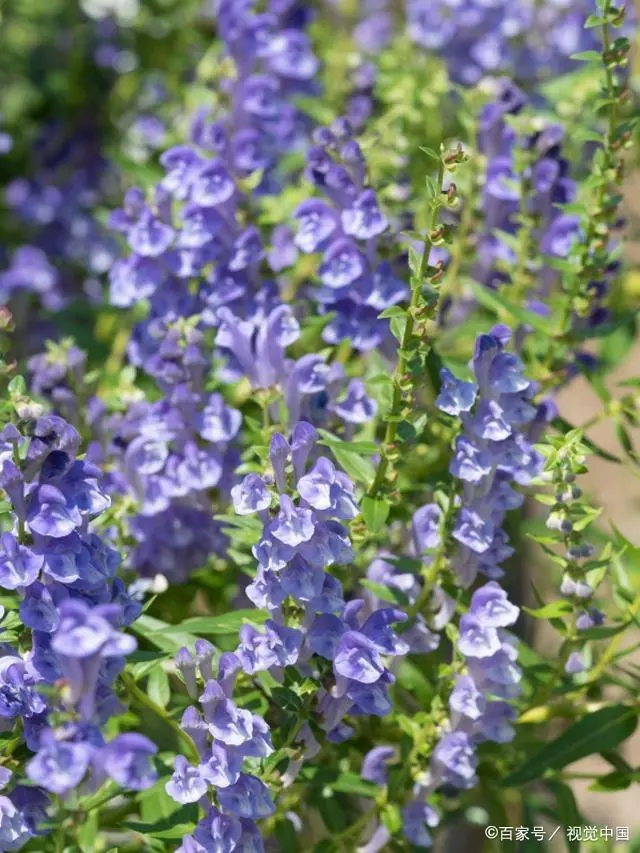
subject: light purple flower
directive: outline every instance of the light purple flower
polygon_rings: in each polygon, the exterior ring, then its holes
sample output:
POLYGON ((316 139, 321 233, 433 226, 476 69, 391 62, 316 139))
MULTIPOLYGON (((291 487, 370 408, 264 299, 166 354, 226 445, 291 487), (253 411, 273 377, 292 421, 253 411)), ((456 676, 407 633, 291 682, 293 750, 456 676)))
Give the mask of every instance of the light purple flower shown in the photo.
POLYGON ((247 515, 268 509, 271 502, 271 495, 262 478, 256 474, 248 474, 241 483, 232 488, 231 493, 235 512, 240 515, 247 515))

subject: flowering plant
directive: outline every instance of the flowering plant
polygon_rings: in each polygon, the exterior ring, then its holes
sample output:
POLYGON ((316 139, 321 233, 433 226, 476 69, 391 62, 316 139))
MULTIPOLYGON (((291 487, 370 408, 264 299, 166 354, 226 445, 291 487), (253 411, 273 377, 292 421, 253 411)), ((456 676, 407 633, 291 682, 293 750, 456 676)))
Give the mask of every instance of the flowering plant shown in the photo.
POLYGON ((586 776, 601 799, 620 797, 640 781, 637 759, 625 751, 640 717, 635 649, 640 607, 640 549, 633 526, 611 511, 595 473, 637 486, 640 379, 616 371, 638 351, 625 175, 636 167, 631 9, 608 1, 518 2, 230 0, 182 4, 102 0, 74 6, 65 39, 88 48, 77 62, 105 97, 95 115, 69 76, 57 91, 69 119, 54 131, 51 117, 6 98, 0 149, 6 208, 0 284, 0 851, 111 853, 353 853, 515 849, 560 834, 570 853, 591 842, 640 844, 628 827, 594 836, 590 802, 574 783, 586 776), (584 387, 599 401, 592 416, 574 402, 584 387), (613 425, 614 442, 606 447, 593 427, 613 425), (603 759, 581 774, 572 765, 590 755, 603 759), (165 62, 148 40, 179 54, 165 62))

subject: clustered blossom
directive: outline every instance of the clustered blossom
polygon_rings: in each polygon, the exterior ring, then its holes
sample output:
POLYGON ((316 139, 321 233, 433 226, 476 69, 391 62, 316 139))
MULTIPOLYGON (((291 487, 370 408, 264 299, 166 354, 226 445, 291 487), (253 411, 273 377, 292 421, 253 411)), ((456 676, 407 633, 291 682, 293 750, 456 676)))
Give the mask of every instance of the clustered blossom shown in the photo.
POLYGON ((414 798, 403 810, 405 838, 420 848, 432 847, 430 830, 439 824, 439 815, 427 799, 440 788, 466 790, 477 785, 477 746, 483 742, 507 743, 515 737, 511 723, 517 714, 507 700, 515 698, 520 692, 519 683, 522 673, 517 664, 516 639, 504 629, 515 624, 520 610, 509 602, 505 591, 493 580, 473 592, 469 609, 460 619, 457 650, 462 659, 463 670, 457 677, 449 698, 449 720, 442 728, 438 741, 433 749, 427 778, 415 786, 414 798))
POLYGON ((99 727, 121 709, 110 685, 124 665, 124 657, 136 648, 135 639, 119 631, 123 621, 123 608, 118 604, 91 605, 82 600, 69 599, 59 605, 58 626, 52 635, 51 651, 58 661, 64 681, 63 708, 74 713, 74 721, 45 729, 41 734, 36 754, 27 764, 26 771, 31 781, 48 791, 63 797, 83 784, 84 790, 97 789, 108 777, 130 790, 142 790, 152 785, 157 777, 150 760, 157 751, 157 746, 144 736, 134 732, 122 733, 106 743, 99 727))
POLYGON ((212 517, 212 496, 216 493, 228 494, 230 479, 236 460, 233 444, 241 425, 241 413, 228 405, 219 393, 206 393, 203 386, 205 359, 199 344, 200 334, 191 328, 183 337, 177 331, 166 336, 156 357, 163 397, 155 402, 141 401, 132 403, 126 412, 102 418, 102 430, 106 437, 106 455, 118 462, 112 473, 114 487, 133 497, 138 511, 129 524, 137 544, 132 554, 133 567, 143 576, 152 577, 159 573, 174 581, 185 580, 193 570, 205 564, 209 556, 223 549, 225 540, 212 517))
POLYGON ((247 587, 246 594, 256 606, 271 613, 264 635, 248 626, 242 629, 238 654, 244 670, 250 673, 297 664, 305 672, 326 671, 331 661, 334 687, 319 692, 318 704, 329 739, 338 742, 350 736, 352 728, 342 721, 346 715, 386 715, 391 709, 387 688, 394 680, 382 658, 405 654, 409 646, 393 631, 392 624, 406 620, 406 615, 395 607, 380 608, 364 619, 364 599, 345 601, 340 581, 325 569, 348 564, 354 556, 344 522, 359 515, 352 482, 326 457, 316 455, 317 432, 309 423, 301 422, 295 425, 289 442, 280 434, 273 435, 269 452, 277 494, 278 511, 268 512, 274 499, 264 479, 252 473, 231 491, 237 513, 260 512, 264 522, 263 533, 253 552, 258 562, 255 580, 247 587), (290 609, 302 611, 294 627, 285 627, 290 609), (294 485, 299 500, 294 502, 287 492, 294 485), (307 470, 308 461, 315 458, 312 468, 307 470))
POLYGON ((462 431, 456 438, 450 473, 463 484, 459 508, 454 520, 452 536, 458 545, 452 566, 462 587, 470 587, 479 572, 491 579, 498 579, 504 574, 499 565, 514 552, 501 525, 506 513, 522 505, 523 495, 514 489, 513 485, 526 485, 541 472, 543 459, 532 445, 530 435, 540 421, 548 418, 548 406, 544 403, 536 406, 532 401, 538 387, 524 375, 522 363, 517 355, 506 350, 511 334, 505 326, 495 326, 490 333, 478 336, 472 364, 475 382, 461 381, 445 368, 442 373, 442 387, 435 404, 444 413, 461 419, 462 431))
POLYGON ((359 20, 352 32, 353 41, 360 53, 353 68, 349 68, 349 80, 351 89, 345 108, 345 114, 356 131, 360 132, 365 129, 367 121, 374 111, 374 90, 377 74, 377 69, 375 60, 389 43, 393 35, 394 26, 393 17, 388 0, 364 0, 359 5, 359 20))
POLYGON ((38 834, 38 825, 46 818, 46 810, 49 800, 47 795, 39 788, 31 786, 16 785, 9 794, 6 790, 12 781, 13 774, 8 768, 2 767, 0 771, 0 791, 6 792, 0 795, 0 844, 3 851, 12 851, 21 849, 34 835, 38 834))
MULTIPOLYGON (((19 719, 27 746, 36 754, 26 768, 30 780, 41 788, 64 796, 82 781, 90 765, 95 783, 109 776, 124 786, 137 789, 152 783, 153 771, 145 763, 156 747, 138 734, 122 734, 106 745, 99 729, 120 708, 112 686, 135 642, 119 630, 139 615, 139 605, 131 600, 116 572, 121 558, 90 527, 92 521, 107 509, 111 501, 100 485, 101 471, 85 459, 77 459, 81 439, 76 430, 56 415, 44 415, 31 422, 23 433, 9 423, 0 434, 0 486, 11 503, 13 527, 2 534, 0 554, 0 587, 20 595, 19 618, 30 634, 30 649, 24 654, 6 646, 0 659, 0 715, 10 727, 19 719), (65 683, 59 701, 45 698, 39 687, 60 683, 65 683), (53 715, 65 709, 73 711, 74 721, 57 726, 53 715)), ((27 826, 34 822, 25 816, 27 826)))
MULTIPOLYGON (((477 249, 478 260, 474 274, 475 278, 489 287, 496 288, 511 282, 517 262, 516 253, 501 234, 519 236, 523 227, 520 217, 523 213, 535 223, 529 228, 528 241, 540 248, 542 254, 554 258, 565 258, 578 235, 579 218, 563 212, 562 206, 574 201, 577 187, 570 174, 569 162, 562 156, 564 130, 559 124, 541 123, 529 122, 532 126, 530 134, 520 134, 504 119, 522 115, 528 102, 525 94, 505 78, 496 82, 498 96, 481 112, 479 128, 479 149, 487 158, 483 203, 485 230, 477 249), (517 154, 525 162, 524 168, 520 171, 517 154)), ((536 283, 528 298, 545 300, 557 278, 557 272, 548 266, 535 271, 536 283)), ((546 309, 539 302, 535 304, 540 312, 546 309)))
POLYGON ((375 190, 369 185, 365 158, 348 119, 340 118, 329 128, 320 128, 314 132, 314 144, 307 153, 307 177, 327 197, 327 201, 314 198, 304 201, 294 213, 296 222, 295 247, 305 254, 322 253, 317 275, 321 286, 309 292, 322 313, 331 312, 337 315, 322 329, 325 342, 335 345, 346 338, 357 351, 368 351, 378 347, 388 339, 388 322, 378 318, 380 312, 404 300, 408 290, 394 270, 392 263, 385 259, 384 236, 390 230, 388 220, 379 206, 375 190))
MULTIPOLYGON (((580 243, 582 232, 580 217, 563 209, 576 199, 577 185, 571 175, 569 162, 563 155, 565 131, 559 124, 527 118, 526 111, 528 100, 524 93, 505 77, 496 82, 496 98, 482 110, 480 117, 478 139, 479 150, 487 159, 483 201, 484 232, 479 238, 473 275, 476 280, 493 289, 511 285, 524 286, 517 278, 524 276, 531 282, 523 295, 528 309, 545 317, 550 315, 549 300, 560 284, 560 274, 552 262, 569 258, 580 243), (527 254, 523 264, 513 243, 514 239, 522 242, 527 254), (521 133, 509 123, 509 119, 520 121, 527 131, 521 133)), ((608 320, 608 313, 603 304, 612 278, 620 265, 615 260, 608 265, 601 280, 591 281, 588 288, 589 309, 584 320, 574 317, 574 324, 596 326, 608 320)), ((578 363, 591 363, 594 356, 579 350, 574 356, 578 363)))
MULTIPOLYGON (((347 381, 344 369, 337 361, 329 364, 321 354, 309 353, 296 360, 287 358, 286 348, 297 341, 301 333, 300 326, 289 305, 277 305, 260 322, 241 319, 233 314, 229 308, 221 308, 218 313, 219 325, 215 341, 229 354, 229 361, 235 365, 238 375, 246 376, 254 389, 277 390, 286 407, 286 419, 293 424, 302 418, 318 426, 328 426, 333 421, 340 423, 347 438, 356 427, 372 419, 377 409, 375 401, 369 397, 361 380, 353 379, 347 381)), ((277 416, 280 404, 278 400, 273 406, 277 416)))
MULTIPOLYGON (((105 431, 113 434, 109 454, 124 450, 123 470, 126 487, 141 507, 130 528, 139 543, 133 557, 136 568, 145 575, 161 572, 181 581, 225 544, 210 512, 212 489, 228 491, 229 475, 234 466, 231 445, 240 427, 240 414, 227 406, 219 395, 205 395, 202 384, 213 353, 204 339, 216 328, 216 354, 224 363, 217 378, 233 382, 245 374, 256 387, 278 386, 289 364, 283 350, 300 332, 291 312, 279 303, 275 281, 264 281, 262 269, 266 254, 262 236, 254 225, 246 225, 244 214, 248 201, 242 186, 243 179, 262 173, 261 192, 270 191, 279 157, 296 145, 303 125, 290 97, 308 88, 318 68, 295 3, 275 3, 263 14, 251 0, 239 3, 223 0, 216 5, 216 25, 228 55, 234 62, 237 76, 221 85, 223 107, 212 116, 200 111, 192 122, 190 142, 170 148, 159 157, 165 173, 149 200, 137 187, 126 193, 124 208, 111 216, 111 225, 125 236, 132 253, 114 264, 110 273, 112 304, 126 307, 146 298, 151 306, 147 317, 136 329, 129 346, 130 361, 157 382, 165 397, 156 403, 133 404, 124 417, 105 422, 105 431)), ((304 393, 325 393, 331 377, 311 365, 304 393)))
POLYGON ((584 20, 592 11, 592 4, 587 0, 565 0, 561 2, 537 3, 533 0, 518 0, 517 4, 504 0, 434 0, 406 0, 407 31, 410 37, 419 45, 443 58, 453 79, 465 85, 473 85, 486 76, 508 71, 521 80, 530 82, 548 78, 577 69, 571 54, 600 47, 593 29, 584 29, 584 20))
POLYGON ((298 143, 302 120, 292 104, 292 96, 308 87, 319 67, 305 32, 289 24, 294 4, 273 3, 268 12, 260 13, 254 0, 220 0, 216 7, 216 24, 228 55, 235 61, 236 78, 223 84, 223 102, 228 101, 229 107, 213 116, 200 112, 193 119, 190 143, 171 147, 159 157, 165 173, 149 203, 138 188, 127 193, 124 210, 112 215, 112 226, 125 235, 133 254, 115 264, 110 272, 112 304, 128 306, 142 299, 151 299, 153 321, 147 335, 163 335, 163 325, 178 317, 201 314, 215 322, 215 310, 222 305, 239 304, 243 316, 256 310, 253 301, 262 284, 256 277, 264 252, 260 233, 254 226, 244 227, 237 214, 246 201, 241 186, 242 179, 261 172, 270 178, 279 158, 298 143), (202 280, 198 295, 190 296, 186 282, 196 277, 202 280))
POLYGON ((60 127, 46 127, 36 147, 38 166, 29 178, 17 178, 7 186, 5 198, 8 209, 26 226, 30 241, 14 250, 6 269, 0 272, 0 296, 5 303, 19 290, 34 292, 47 310, 58 310, 78 294, 78 271, 83 291, 90 299, 99 300, 101 293, 100 277, 108 271, 117 256, 117 243, 93 214, 94 209, 104 198, 109 180, 109 169, 95 137, 95 128, 88 128, 67 140, 60 151, 50 142, 60 134, 60 127))
MULTIPOLYGON (((474 382, 461 381, 445 368, 442 372, 442 386, 435 405, 443 412, 461 420, 462 431, 456 438, 450 473, 464 485, 454 517, 451 534, 455 544, 451 564, 457 582, 464 588, 471 586, 479 573, 491 579, 473 593, 468 611, 461 616, 456 647, 461 666, 448 702, 450 715, 433 750, 427 780, 416 785, 412 801, 404 808, 404 832, 409 841, 419 847, 431 847, 431 829, 439 824, 438 813, 426 800, 439 787, 465 789, 476 786, 477 744, 487 740, 502 743, 512 740, 515 713, 508 701, 520 695, 521 672, 514 638, 505 630, 516 622, 519 612, 496 581, 504 574, 500 564, 513 553, 502 525, 506 512, 521 505, 523 497, 512 485, 526 485, 542 471, 542 458, 532 446, 530 435, 538 420, 546 417, 546 407, 532 404, 537 386, 525 377, 519 357, 505 350, 511 333, 501 325, 477 339, 473 363, 474 382)), ((412 525, 412 551, 430 565, 434 551, 442 546, 442 511, 437 504, 426 504, 415 513, 412 525)), ((419 583, 412 573, 400 573, 381 556, 368 570, 369 579, 399 590, 414 602, 419 594, 419 583)), ((436 585, 431 594, 431 628, 442 629, 452 618, 456 604, 436 585)), ((415 622, 421 642, 410 651, 425 652, 438 646, 424 620, 415 622)), ((385 828, 381 826, 364 851, 374 853, 386 842, 385 828)))
POLYGON ((261 779, 249 772, 259 759, 269 756, 273 751, 269 727, 261 717, 237 706, 232 699, 235 679, 241 665, 237 656, 231 653, 221 654, 218 665, 217 678, 213 678, 214 649, 208 642, 198 640, 195 649, 195 659, 185 647, 177 654, 176 663, 183 676, 191 698, 198 700, 199 707, 191 706, 184 712, 181 724, 196 745, 201 762, 195 766, 180 754, 176 758, 173 776, 166 786, 168 795, 181 804, 198 802, 206 809, 206 816, 197 826, 193 835, 184 838, 180 853, 216 849, 216 839, 226 838, 228 853, 244 851, 263 851, 262 841, 255 821, 269 817, 275 809, 269 790, 261 779), (205 683, 201 694, 197 681, 197 671, 205 683), (216 806, 210 802, 209 795, 215 795, 216 806))
MULTIPOLYGON (((230 697, 237 671, 253 676, 264 671, 281 681, 284 668, 296 666, 301 674, 324 681, 316 694, 316 709, 329 741, 339 743, 354 733, 345 716, 385 715, 392 710, 387 688, 395 679, 385 665, 385 658, 407 654, 408 644, 393 630, 393 624, 407 620, 398 608, 381 607, 363 619, 364 600, 345 601, 340 581, 326 569, 349 563, 354 556, 344 523, 359 514, 351 481, 327 458, 317 454, 317 430, 306 421, 295 424, 289 440, 276 432, 269 446, 270 476, 249 474, 231 490, 235 511, 241 515, 259 514, 265 527, 253 551, 257 561, 256 576, 245 591, 255 606, 270 613, 263 630, 244 624, 236 652, 220 655, 217 680, 211 679, 213 648, 202 642, 195 658, 184 648, 176 660, 191 696, 198 696, 197 668, 206 686, 199 698, 203 713, 189 708, 181 724, 197 744, 202 760, 196 768, 180 756, 167 792, 179 802, 199 802, 212 786, 217 801, 192 838, 204 847, 217 826, 234 826, 236 845, 228 850, 244 849, 239 842, 248 832, 252 840, 257 831, 252 821, 270 816, 274 809, 268 790, 259 778, 243 771, 243 760, 268 756, 272 750, 268 727, 262 718, 238 707, 230 697), (298 500, 289 496, 295 485, 298 500)), ((305 723, 294 736, 310 758, 319 746, 305 723)), ((292 783, 304 757, 291 762, 282 779, 285 785, 292 783)))
POLYGON ((81 392, 84 391, 87 354, 71 342, 64 341, 59 344, 48 342, 46 350, 31 357, 27 363, 30 376, 30 390, 36 396, 45 398, 51 403, 53 410, 77 428, 79 425, 81 401, 81 392))

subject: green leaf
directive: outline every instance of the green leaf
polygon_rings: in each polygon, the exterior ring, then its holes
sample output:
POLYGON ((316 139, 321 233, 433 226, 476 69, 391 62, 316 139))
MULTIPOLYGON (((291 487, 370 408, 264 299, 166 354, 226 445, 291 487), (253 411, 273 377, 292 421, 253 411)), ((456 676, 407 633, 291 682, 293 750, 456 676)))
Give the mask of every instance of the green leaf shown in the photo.
POLYGON ((334 842, 330 839, 323 839, 316 844, 313 849, 314 853, 337 853, 338 849, 334 842))
POLYGON ((13 377, 8 384, 7 388, 11 396, 24 396, 27 392, 26 382, 23 376, 19 375, 13 377))
POLYGON ((145 639, 150 643, 163 651, 175 654, 181 646, 193 647, 197 638, 196 636, 187 632, 182 625, 174 626, 143 613, 131 626, 131 630, 145 639))
POLYGON ((401 664, 396 674, 398 684, 404 688, 420 700, 426 703, 433 699, 434 689, 424 674, 416 665, 405 659, 401 664))
POLYGON ((77 834, 77 839, 82 853, 93 853, 96 849, 96 840, 99 829, 99 811, 96 809, 83 816, 82 824, 77 834))
POLYGON ((593 62, 602 62, 602 55, 597 51, 593 50, 589 50, 576 53, 571 55, 570 59, 578 61, 593 62))
POLYGON ((160 665, 153 670, 149 676, 147 684, 147 694, 152 700, 162 708, 166 708, 170 700, 171 691, 168 676, 165 670, 160 665))
POLYGON ((161 666, 162 662, 170 660, 170 655, 164 652, 156 651, 138 650, 127 657, 127 669, 136 681, 148 676, 156 667, 161 666))
MULTIPOLYGON (((555 814, 564 827, 573 826, 580 826, 584 823, 578 808, 574 795, 570 787, 564 783, 553 780, 546 784, 555 797, 555 814)), ((580 853, 580 842, 567 839, 565 831, 565 836, 567 847, 569 853, 580 853)))
MULTIPOLYGON (((582 436, 581 440, 592 453, 608 461, 613 462, 618 464, 622 464, 622 460, 618 457, 600 447, 587 436, 582 436)), ((567 421, 561 417, 556 417, 552 424, 560 432, 565 435, 576 429, 567 421)))
POLYGON ((433 159, 438 162, 440 161, 440 155, 435 151, 431 148, 426 146, 418 146, 420 151, 424 152, 427 156, 433 159))
POLYGON ((408 598, 401 590, 386 586, 365 578, 360 581, 360 585, 374 593, 379 599, 405 606, 409 604, 408 598))
POLYGON ((195 635, 221 635, 236 634, 244 623, 249 623, 258 625, 263 624, 269 615, 256 609, 246 609, 233 611, 217 616, 206 616, 189 618, 174 626, 168 626, 164 632, 169 635, 186 631, 195 635))
POLYGON ((614 705, 595 712, 575 723, 559 737, 543 746, 539 751, 530 756, 524 765, 506 778, 502 784, 507 787, 520 786, 540 778, 549 770, 559 770, 572 763, 592 754, 612 749, 625 740, 634 732, 638 721, 638 709, 622 705, 614 705))
POLYGON ((379 531, 384 525, 389 515, 390 505, 386 499, 380 498, 372 498, 366 495, 362 501, 361 509, 363 518, 370 532, 375 533, 379 531))
POLYGON ((260 520, 251 516, 241 516, 225 514, 214 514, 214 520, 223 522, 232 526, 249 531, 253 534, 260 536, 263 526, 260 520))
POLYGON ((606 775, 599 777, 588 789, 592 791, 603 792, 614 792, 624 790, 630 787, 634 780, 633 774, 618 771, 614 771, 606 775))
POLYGON ((616 625, 595 627, 580 631, 580 638, 590 640, 600 640, 610 638, 624 631, 633 624, 630 620, 616 625))
POLYGON ((570 601, 563 599, 559 599, 534 610, 526 607, 521 608, 529 615, 537 619, 545 619, 555 618, 572 612, 573 606, 570 601))
POLYGON ((397 341, 401 342, 403 338, 406 324, 406 319, 396 316, 391 319, 390 324, 390 331, 397 341))
POLYGON ((371 441, 345 441, 335 436, 331 433, 322 429, 317 430, 323 438, 319 443, 332 449, 337 447, 339 449, 364 455, 374 455, 379 453, 380 449, 379 445, 371 441))
POLYGON ((136 832, 144 836, 167 840, 174 840, 181 839, 192 831, 194 827, 194 822, 181 824, 173 822, 175 820, 167 820, 154 825, 150 827, 145 823, 133 821, 126 821, 121 825, 126 828, 136 832))
POLYGON ((331 449, 338 463, 349 476, 360 483, 367 485, 372 481, 375 475, 375 470, 371 462, 358 454, 339 446, 332 445, 331 449))
POLYGON ((198 810, 195 804, 182 807, 166 794, 165 785, 168 779, 167 774, 156 782, 152 787, 140 792, 136 798, 140 805, 140 817, 143 822, 138 831, 151 835, 155 830, 161 831, 170 828, 172 824, 189 823, 190 819, 197 821, 198 810))
POLYGON ((635 449, 630 435, 628 431, 621 421, 616 422, 616 433, 625 454, 636 466, 640 466, 640 457, 635 449))
POLYGON ((549 330, 548 325, 548 321, 544 318, 517 305, 511 304, 501 293, 489 290, 484 286, 472 280, 468 280, 470 285, 478 302, 484 307, 490 310, 498 316, 505 312, 510 315, 521 323, 532 327, 548 336, 549 330))
POLYGON ((390 319, 396 317, 406 317, 406 309, 396 305, 397 306, 392 306, 384 310, 378 315, 378 319, 390 319))
POLYGON ((284 687, 277 687, 272 691, 272 695, 278 707, 286 711, 290 711, 297 715, 300 713, 303 708, 303 703, 299 696, 291 689, 284 687))
POLYGON ((379 793, 379 786, 373 783, 365 781, 356 773, 341 773, 335 781, 331 783, 331 788, 336 792, 360 796, 375 799, 379 793))

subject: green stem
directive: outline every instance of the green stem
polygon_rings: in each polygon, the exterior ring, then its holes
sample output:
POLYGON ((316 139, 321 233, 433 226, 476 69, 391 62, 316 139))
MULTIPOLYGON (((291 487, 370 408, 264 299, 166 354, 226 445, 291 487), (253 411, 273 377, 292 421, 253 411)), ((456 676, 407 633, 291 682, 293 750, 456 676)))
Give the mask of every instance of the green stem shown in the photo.
POLYGON ((165 709, 156 703, 145 693, 140 689, 131 675, 125 672, 120 676, 123 683, 130 695, 165 723, 174 733, 183 746, 186 754, 189 759, 196 764, 200 763, 200 756, 195 744, 188 734, 184 731, 176 721, 169 716, 165 709))
MULTIPOLYGON (((365 812, 348 827, 343 831, 334 835, 333 840, 337 842, 341 850, 344 849, 344 845, 347 840, 355 836, 374 818, 375 812, 375 808, 367 812, 365 812)), ((354 850, 351 846, 348 850, 354 850)))
MULTIPOLYGON (((613 637, 595 666, 591 671, 589 680, 585 686, 590 686, 599 679, 614 658, 623 639, 626 635, 623 631, 613 637)), ((627 614, 633 621, 640 611, 640 591, 628 608, 627 614)))
MULTIPOLYGON (((424 241, 424 247, 417 281, 412 288, 411 296, 397 362, 392 379, 393 389, 391 406, 386 417, 386 427, 382 452, 374 479, 368 491, 369 497, 375 497, 381 491, 386 478, 390 462, 387 454, 396 437, 403 403, 403 380, 406 373, 415 323, 414 314, 419 302, 421 285, 425 278, 430 264, 431 251, 433 247, 431 235, 436 225, 440 205, 434 203, 430 222, 424 241)), ((440 158, 436 183, 436 200, 440 198, 444 177, 444 160, 440 158)))
POLYGON ((122 796, 122 790, 117 786, 112 783, 110 783, 106 792, 101 795, 96 794, 85 803, 83 807, 83 812, 86 814, 97 809, 101 808, 109 802, 117 798, 122 796))
MULTIPOLYGON (((603 172, 610 170, 615 164, 613 150, 618 120, 618 105, 615 89, 615 82, 611 68, 603 58, 605 80, 605 93, 611 102, 607 110, 608 126, 604 144, 605 160, 603 172)), ((610 185, 603 179, 598 188, 595 200, 595 211, 589 215, 583 243, 583 249, 579 265, 583 269, 587 266, 591 245, 596 236, 597 214, 602 208, 610 185)), ((560 337, 566 340, 570 335, 572 326, 573 308, 573 297, 580 294, 579 288, 576 292, 570 292, 565 305, 559 328, 560 337)), ((611 46, 609 24, 606 19, 612 8, 612 1, 608 0, 602 12, 604 20, 602 26, 602 35, 603 57, 609 53, 611 46)), ((578 288, 581 281, 579 270, 576 276, 578 288)))

